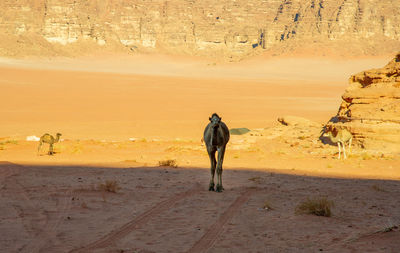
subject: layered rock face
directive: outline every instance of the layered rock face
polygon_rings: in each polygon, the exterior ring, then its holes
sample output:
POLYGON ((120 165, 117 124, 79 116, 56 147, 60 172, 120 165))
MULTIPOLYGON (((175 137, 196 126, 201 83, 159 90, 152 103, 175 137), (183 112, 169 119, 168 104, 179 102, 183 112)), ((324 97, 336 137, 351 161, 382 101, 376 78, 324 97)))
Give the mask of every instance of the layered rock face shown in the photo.
POLYGON ((343 101, 336 116, 333 121, 339 121, 333 124, 339 128, 347 128, 352 132, 355 138, 362 147, 369 149, 400 152, 400 53, 383 68, 364 71, 350 77, 349 81, 350 85, 346 90, 342 97, 343 101))
POLYGON ((257 54, 267 50, 277 54, 305 49, 309 52, 326 53, 338 53, 364 55, 380 54, 400 50, 400 1, 362 0, 239 0, 227 1, 205 0, 201 1, 187 0, 123 0, 119 1, 111 0, 2 0, 0 4, 0 33, 3 43, 0 43, 0 55, 11 55, 20 47, 22 54, 35 52, 34 47, 40 47, 66 54, 65 48, 58 46, 91 42, 95 45, 105 48, 126 48, 132 51, 150 51, 233 58, 257 54))

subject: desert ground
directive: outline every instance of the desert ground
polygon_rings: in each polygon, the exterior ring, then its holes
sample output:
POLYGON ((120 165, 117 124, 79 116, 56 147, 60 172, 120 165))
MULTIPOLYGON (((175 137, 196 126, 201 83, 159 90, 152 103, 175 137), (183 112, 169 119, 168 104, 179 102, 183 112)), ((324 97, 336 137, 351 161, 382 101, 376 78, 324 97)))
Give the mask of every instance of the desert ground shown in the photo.
POLYGON ((391 57, 342 59, 322 58, 256 57, 236 63, 211 62, 205 59, 147 55, 127 57, 106 55, 101 57, 73 59, 0 59, 0 246, 0 252, 321 252, 400 252, 400 152, 386 153, 375 150, 364 150, 354 144, 347 160, 337 159, 337 146, 322 143, 319 139, 323 124, 336 114, 350 75, 360 71, 385 65, 391 57), (247 128, 252 131, 242 135, 232 135, 225 154, 223 180, 225 190, 221 193, 207 191, 210 176, 208 155, 201 138, 209 116, 216 111, 230 128, 247 128), (296 212, 297 206, 309 198, 325 198, 333 203, 331 218, 296 212), (47 145, 38 153, 38 141, 28 141, 26 137, 62 133, 61 140, 54 145, 55 155, 47 156, 47 145), (306 118, 307 123, 284 126, 276 120, 287 115, 306 118), (175 161, 177 166, 159 166, 161 161, 175 161))

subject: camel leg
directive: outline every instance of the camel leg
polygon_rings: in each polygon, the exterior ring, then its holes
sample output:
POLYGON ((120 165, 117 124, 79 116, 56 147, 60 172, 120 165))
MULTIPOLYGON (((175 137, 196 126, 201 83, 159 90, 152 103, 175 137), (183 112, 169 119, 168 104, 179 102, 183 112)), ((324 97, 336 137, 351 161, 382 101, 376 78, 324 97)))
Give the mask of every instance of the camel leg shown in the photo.
POLYGON ((347 158, 345 150, 345 144, 342 142, 343 151, 344 155, 344 159, 348 159, 347 158))
POLYGON ((37 155, 41 154, 40 153, 41 148, 43 143, 41 142, 40 141, 38 148, 37 155))
POLYGON ((216 150, 209 150, 208 148, 208 152, 211 165, 211 177, 209 185, 209 191, 214 191, 214 178, 216 167, 216 162, 217 164, 215 157, 216 150))
POLYGON ((49 144, 49 150, 48 154, 51 155, 53 155, 53 144, 49 144))
POLYGON ((222 192, 224 189, 222 183, 222 166, 224 158, 225 148, 225 146, 218 148, 218 155, 217 172, 217 176, 218 180, 216 190, 218 192, 222 192))
POLYGON ((348 152, 350 156, 351 153, 351 148, 352 142, 352 138, 350 138, 349 143, 349 151, 348 152))
POLYGON ((338 159, 340 159, 341 155, 341 153, 340 142, 337 143, 338 145, 339 154, 338 159))

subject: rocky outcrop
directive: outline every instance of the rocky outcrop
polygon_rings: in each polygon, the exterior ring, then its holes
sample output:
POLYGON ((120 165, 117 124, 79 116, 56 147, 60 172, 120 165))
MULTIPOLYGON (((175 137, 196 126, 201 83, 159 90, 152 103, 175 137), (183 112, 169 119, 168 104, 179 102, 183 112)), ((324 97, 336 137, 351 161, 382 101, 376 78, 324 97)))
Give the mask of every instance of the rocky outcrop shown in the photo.
POLYGON ((260 53, 266 50, 276 54, 305 50, 312 53, 323 54, 327 53, 367 55, 380 54, 400 50, 400 1, 360 0, 246 0, 224 1, 206 0, 202 1, 184 0, 125 0, 121 1, 103 0, 90 1, 82 0, 2 0, 0 4, 0 55, 31 54, 47 52, 56 52, 64 55, 83 47, 84 52, 96 48, 111 50, 122 48, 132 51, 174 53, 231 58, 240 58, 260 53))
POLYGON ((339 109, 337 116, 332 119, 336 127, 349 129, 353 134, 355 138, 361 146, 368 149, 385 150, 400 152, 400 53, 383 68, 364 71, 350 77, 349 81, 349 85, 342 97, 343 101, 339 109))
POLYGON ((277 119, 282 125, 289 126, 295 126, 306 127, 310 127, 321 126, 321 125, 317 123, 312 121, 305 118, 294 116, 283 116, 285 117, 280 117, 277 119))

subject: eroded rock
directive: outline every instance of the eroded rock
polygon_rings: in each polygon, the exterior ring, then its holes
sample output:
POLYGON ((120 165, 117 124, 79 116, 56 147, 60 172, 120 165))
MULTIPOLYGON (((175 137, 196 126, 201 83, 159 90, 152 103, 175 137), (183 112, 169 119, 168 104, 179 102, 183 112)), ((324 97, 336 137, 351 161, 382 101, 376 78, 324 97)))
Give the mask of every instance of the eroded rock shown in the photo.
POLYGON ((349 81, 349 85, 342 97, 343 100, 337 115, 333 119, 331 123, 340 128, 346 128, 351 131, 360 146, 369 149, 380 150, 388 152, 400 152, 400 53, 384 67, 361 72, 350 77, 349 81))
POLYGON ((282 124, 288 126, 293 126, 306 127, 311 127, 309 126, 317 127, 321 125, 317 123, 312 121, 305 118, 294 116, 286 116, 282 117, 279 117, 277 120, 282 124))

